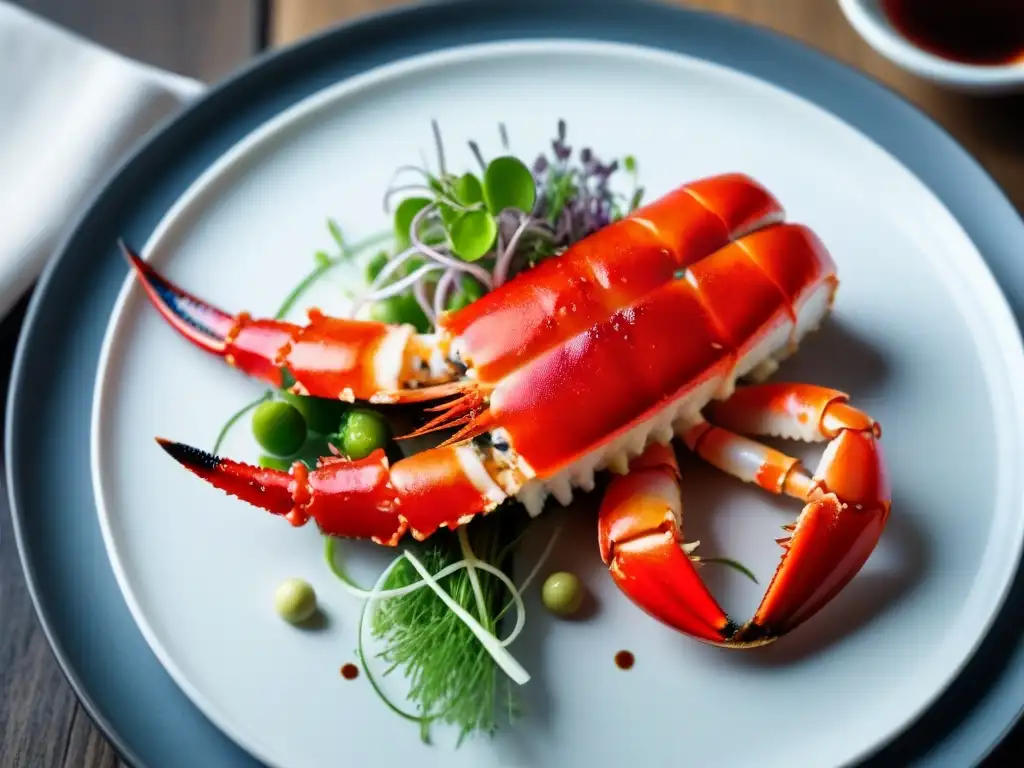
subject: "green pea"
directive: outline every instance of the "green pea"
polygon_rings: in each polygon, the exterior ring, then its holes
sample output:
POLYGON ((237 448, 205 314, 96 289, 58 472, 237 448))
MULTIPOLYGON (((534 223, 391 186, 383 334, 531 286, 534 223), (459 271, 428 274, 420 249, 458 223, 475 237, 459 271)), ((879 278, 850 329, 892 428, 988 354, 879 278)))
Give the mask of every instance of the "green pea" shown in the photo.
POLYGON ((381 322, 392 324, 412 324, 421 334, 429 331, 429 321, 413 295, 409 293, 405 293, 379 300, 371 305, 370 314, 372 319, 381 322))
POLYGON ((300 412, 290 403, 282 401, 270 401, 263 403, 256 408, 252 418, 252 428, 254 436, 265 452, 277 456, 290 456, 299 450, 304 443, 307 435, 307 425, 300 412))
POLYGON ((374 411, 365 409, 358 409, 350 412, 341 435, 341 448, 344 454, 352 459, 363 459, 376 449, 385 447, 389 436, 388 426, 382 417, 374 411))
POLYGON ((290 471, 292 464, 292 460, 275 456, 271 456, 266 454, 261 454, 258 460, 259 466, 263 468, 280 470, 286 472, 290 471))
POLYGON ((381 251, 374 256, 367 264, 365 268, 365 277, 367 283, 372 283, 379 275, 388 262, 389 258, 387 252, 381 251))
POLYGON ((472 276, 463 274, 460 279, 459 289, 448 296, 446 303, 446 309, 449 311, 456 311, 465 307, 481 298, 484 294, 483 286, 472 276))
POLYGON ((330 434, 336 431, 341 423, 347 409, 348 405, 341 401, 316 397, 297 395, 290 392, 283 392, 282 397, 297 409, 304 419, 309 430, 321 434, 330 434))
POLYGON ((317 601, 316 594, 312 586, 304 580, 297 578, 290 578, 281 583, 276 590, 274 598, 275 607, 279 615, 288 622, 295 624, 304 622, 314 614, 317 608, 317 601))
POLYGON ((548 576, 542 587, 542 602, 548 609, 557 614, 564 615, 569 615, 576 612, 580 608, 583 597, 583 590, 581 582, 574 574, 562 571, 554 573, 548 576))

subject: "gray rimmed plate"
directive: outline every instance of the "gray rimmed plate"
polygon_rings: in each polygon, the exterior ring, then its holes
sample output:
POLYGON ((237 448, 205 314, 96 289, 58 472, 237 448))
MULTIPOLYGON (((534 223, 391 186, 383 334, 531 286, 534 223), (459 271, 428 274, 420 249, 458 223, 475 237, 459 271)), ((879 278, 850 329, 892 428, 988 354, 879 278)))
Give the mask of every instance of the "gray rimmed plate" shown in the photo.
MULTIPOLYGON (((337 623, 314 639, 284 631, 268 612, 268 591, 285 572, 305 571, 329 595, 315 540, 204 491, 146 447, 157 432, 202 445, 225 412, 248 395, 248 385, 171 337, 126 284, 113 239, 124 233, 176 278, 229 308, 268 309, 277 298, 283 251, 300 264, 321 243, 325 215, 373 229, 384 220, 377 200, 394 167, 429 147, 427 121, 436 115, 455 144, 507 122, 517 151, 538 151, 559 116, 568 119, 571 137, 612 154, 635 153, 652 195, 701 174, 742 169, 766 181, 796 219, 816 228, 836 255, 844 281, 833 327, 803 351, 791 374, 847 389, 885 424, 897 494, 892 532, 853 590, 801 634, 754 661, 695 647, 638 618, 593 568, 590 580, 607 606, 593 624, 553 629, 533 606, 523 659, 546 688, 546 726, 527 720, 513 733, 556 761, 560 750, 595 764, 614 753, 743 760, 743 751, 721 753, 721 743, 742 732, 763 759, 830 765, 865 757, 896 737, 944 691, 985 634, 1015 573, 1020 545, 1020 492, 1010 467, 1018 461, 1020 338, 989 271, 1011 292, 1007 243, 1020 234, 1020 219, 965 154, 908 106, 854 74, 774 36, 712 17, 639 4, 596 4, 581 28, 569 7, 530 10, 521 4, 478 8, 470 4, 426 6, 328 35, 272 57, 212 94, 162 133, 115 177, 86 214, 35 298, 19 355, 8 430, 10 484, 20 542, 41 614, 68 672, 101 720, 147 765, 171 759, 180 732, 203 762, 248 759, 199 715, 193 702, 244 748, 275 765, 316 765, 339 755, 335 727, 350 726, 346 754, 476 764, 527 759, 517 745, 476 743, 456 753, 419 746, 416 733, 377 706, 366 688, 343 687, 335 671, 351 647, 354 605, 341 595, 326 598, 337 623), (47 485, 27 459, 61 445, 64 486, 47 485), (642 661, 626 677, 611 668, 611 653, 625 643, 642 661), (86 397, 98 375, 92 468, 86 397), (215 614, 236 629, 212 637, 199 631, 215 614), (135 686, 114 687, 108 669, 129 667, 135 686), (668 727, 693 729, 688 739, 650 739, 668 727), (805 734, 795 741, 773 737, 797 719, 805 734), (142 636, 189 697, 184 699, 142 641, 142 636), (590 738, 593 730, 622 733, 612 744, 590 738), (74 547, 74 558, 42 558, 61 547, 74 547), (241 282, 234 253, 245 253, 247 279, 241 282), (257 665, 257 652, 282 659, 281 665, 257 665), (969 402, 971 419, 946 417, 969 402), (983 213, 966 201, 992 196, 983 213), (74 315, 53 323, 55 305, 74 315), (938 386, 953 359, 958 373, 938 386), (546 75, 560 90, 537 88, 546 75), (738 74, 757 61, 756 78, 738 74), (650 711, 628 703, 649 698, 650 711)), ((775 556, 768 531, 784 520, 768 501, 709 477, 687 502, 695 509, 719 500, 707 533, 767 577, 775 556), (744 500, 743 515, 720 508, 729 498, 744 500)), ((1016 700, 1000 696, 1003 718, 954 730, 944 746, 976 760, 1016 713, 1016 700)), ((753 598, 735 583, 723 582, 726 600, 741 613, 753 598)), ((887 752, 896 760, 922 744, 905 737, 887 752)), ((241 433, 229 449, 242 459, 251 448, 241 433)), ((946 697, 927 716, 950 717, 946 697)))

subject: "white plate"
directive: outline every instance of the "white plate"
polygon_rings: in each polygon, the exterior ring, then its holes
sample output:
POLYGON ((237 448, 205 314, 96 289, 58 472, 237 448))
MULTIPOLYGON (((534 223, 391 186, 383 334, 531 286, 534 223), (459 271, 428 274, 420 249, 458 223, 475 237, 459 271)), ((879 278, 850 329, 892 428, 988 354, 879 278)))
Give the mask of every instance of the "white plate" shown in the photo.
MULTIPOLYGON (((93 414, 93 473, 104 538, 121 588, 149 644, 176 681, 216 724, 257 757, 276 766, 382 765, 509 766, 617 765, 627 758, 659 763, 833 766, 855 760, 896 735, 951 682, 993 620, 1019 556, 1024 522, 1020 481, 1024 355, 1010 312, 976 249, 938 200, 900 164, 860 134, 810 103, 749 77, 690 58, 623 45, 553 42, 479 45, 407 60, 340 84, 286 112, 236 147, 186 193, 146 245, 145 254, 178 283, 227 309, 268 315, 330 240, 323 222, 333 215, 352 238, 389 226, 380 199, 395 167, 431 153, 430 119, 439 119, 452 167, 475 167, 464 141, 476 137, 486 154, 499 152, 496 122, 507 123, 514 151, 529 157, 546 148, 559 118, 567 119, 570 144, 592 146, 602 157, 635 153, 649 200, 695 177, 740 169, 762 181, 781 199, 791 220, 809 224, 832 250, 842 280, 833 317, 777 375, 842 388, 882 422, 894 489, 893 517, 880 545, 856 580, 819 615, 772 647, 742 653, 700 645, 649 619, 618 593, 600 564, 591 516, 573 517, 549 568, 572 567, 584 576, 601 609, 585 623, 552 620, 530 596, 527 631, 512 648, 534 678, 522 691, 530 715, 492 741, 481 737, 453 751, 449 733, 430 746, 379 702, 364 680, 341 680, 338 665, 352 660, 359 603, 337 587, 321 561, 321 541, 312 525, 300 530, 215 491, 177 466, 152 441, 157 434, 208 448, 224 418, 263 388, 187 344, 167 327, 129 280, 114 310, 103 351, 93 414), (321 632, 299 632, 272 611, 273 587, 292 574, 313 582, 331 621, 321 632), (618 671, 612 657, 623 647, 637 654, 633 670, 618 671)), ((773 540, 799 510, 701 466, 687 474, 687 534, 702 538, 704 553, 734 556, 756 571, 760 588, 727 570, 704 569, 730 613, 749 616, 779 558, 773 540)), ((223 453, 252 462, 258 451, 244 424, 233 432, 223 453)), ((364 580, 390 553, 354 546, 364 580)), ((336 279, 308 298, 329 310, 343 306, 336 279)), ((541 517, 523 563, 538 551, 552 519, 541 517)))

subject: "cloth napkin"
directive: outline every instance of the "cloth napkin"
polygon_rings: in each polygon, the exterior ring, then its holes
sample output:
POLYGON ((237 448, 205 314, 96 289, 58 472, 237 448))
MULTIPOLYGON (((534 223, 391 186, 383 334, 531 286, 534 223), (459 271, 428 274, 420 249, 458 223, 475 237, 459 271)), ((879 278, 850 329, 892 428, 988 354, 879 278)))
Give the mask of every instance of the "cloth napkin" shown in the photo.
POLYGON ((70 33, 41 18, 0 0, 0 317, 4 316, 36 279, 83 207, 99 190, 100 185, 153 126, 177 111, 205 89, 202 83, 131 60, 70 33))

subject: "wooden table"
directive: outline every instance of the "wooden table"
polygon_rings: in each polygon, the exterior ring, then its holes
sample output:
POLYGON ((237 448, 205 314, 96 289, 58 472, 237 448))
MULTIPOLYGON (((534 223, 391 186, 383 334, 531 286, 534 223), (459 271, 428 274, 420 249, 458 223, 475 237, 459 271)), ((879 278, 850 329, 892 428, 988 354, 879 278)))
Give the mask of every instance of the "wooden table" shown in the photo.
MULTIPOLYGON (((63 679, 38 627, 24 585, 6 512, 0 515, 0 768, 28 768, 100 768, 119 764, 115 753, 90 722, 63 679)), ((979 99, 947 92, 902 71, 873 52, 850 28, 833 0, 689 0, 683 4, 728 14, 800 39, 877 78, 929 113, 964 145, 984 165, 1021 212, 1024 208, 1024 96, 979 99)), ((399 4, 399 0, 280 0, 269 3, 269 18, 253 21, 253 13, 267 10, 267 3, 250 3, 246 0, 221 0, 203 6, 202 0, 178 0, 175 4, 160 3, 164 26, 181 30, 184 17, 195 17, 198 8, 217 24, 202 24, 204 45, 193 45, 193 62, 208 62, 195 75, 211 78, 209 60, 224 66, 223 42, 211 36, 210 26, 218 27, 225 36, 225 13, 241 11, 234 18, 248 35, 253 28, 266 30, 270 46, 287 43, 355 15, 399 4), (203 58, 202 50, 221 51, 220 58, 203 58), (167 4, 177 9, 181 18, 168 18, 167 4)), ((75 25, 72 0, 21 0, 25 6, 39 10, 56 9, 51 17, 116 48, 120 40, 75 25)), ((13 347, 23 313, 24 303, 0 327, 0 375, 6 385, 13 347)), ((984 765, 988 768, 1021 764, 1008 756, 1024 746, 1024 726, 1009 737, 984 765)), ((164 60, 153 61, 152 47, 126 43, 120 49, 158 64, 183 69, 162 47, 164 60)), ((102 5, 111 10, 121 0, 102 0, 102 5)), ((145 14, 137 14, 137 24, 146 25, 145 14)), ((155 6, 157 0, 130 4, 155 6)))

